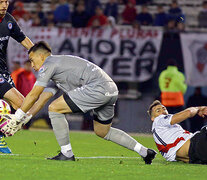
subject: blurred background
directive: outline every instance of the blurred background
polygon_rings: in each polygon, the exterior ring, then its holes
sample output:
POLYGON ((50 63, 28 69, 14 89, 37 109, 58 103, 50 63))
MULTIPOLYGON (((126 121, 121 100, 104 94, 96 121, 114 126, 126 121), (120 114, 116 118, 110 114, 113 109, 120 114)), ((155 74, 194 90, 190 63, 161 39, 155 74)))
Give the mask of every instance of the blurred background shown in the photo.
MULTIPOLYGON (((80 56, 93 62, 105 70, 117 84, 120 92, 117 104, 113 126, 117 127, 125 131, 130 132, 149 133, 151 130, 151 121, 147 114, 148 107, 155 99, 159 99, 169 109, 169 113, 175 113, 180 111, 189 106, 197 106, 206 105, 207 87, 207 1, 199 0, 84 0, 11 0, 8 11, 13 15, 26 35, 34 42, 42 40, 47 41, 52 48, 54 54, 71 54, 80 56)), ((8 50, 8 64, 17 88, 24 96, 30 91, 36 79, 36 73, 32 70, 31 65, 28 59, 27 51, 16 42, 10 39, 8 50)), ((80 114, 71 115, 67 115, 70 125, 70 129, 77 130, 92 130, 92 118, 91 111, 84 115, 80 114)), ((47 112, 47 105, 33 119, 25 128, 35 127, 42 128, 50 128, 50 124, 47 112)), ((186 121, 181 125, 187 130, 194 132, 198 130, 207 123, 206 119, 202 119, 198 117, 186 121)), ((60 91, 55 98, 61 94, 60 91)))

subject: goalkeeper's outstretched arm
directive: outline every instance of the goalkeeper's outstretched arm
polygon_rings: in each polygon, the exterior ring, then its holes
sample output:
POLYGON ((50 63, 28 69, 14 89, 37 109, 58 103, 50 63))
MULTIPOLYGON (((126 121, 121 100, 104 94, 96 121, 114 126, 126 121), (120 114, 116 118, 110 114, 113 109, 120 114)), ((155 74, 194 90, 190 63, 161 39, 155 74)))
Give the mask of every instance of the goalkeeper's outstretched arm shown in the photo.
POLYGON ((36 86, 36 84, 26 97, 23 102, 20 109, 25 113, 29 111, 30 109, 36 102, 39 98, 44 89, 44 87, 42 86, 36 86))
POLYGON ((28 115, 32 115, 32 117, 36 115, 44 106, 53 95, 53 93, 51 92, 43 92, 40 96, 39 98, 29 111, 27 113, 28 115))

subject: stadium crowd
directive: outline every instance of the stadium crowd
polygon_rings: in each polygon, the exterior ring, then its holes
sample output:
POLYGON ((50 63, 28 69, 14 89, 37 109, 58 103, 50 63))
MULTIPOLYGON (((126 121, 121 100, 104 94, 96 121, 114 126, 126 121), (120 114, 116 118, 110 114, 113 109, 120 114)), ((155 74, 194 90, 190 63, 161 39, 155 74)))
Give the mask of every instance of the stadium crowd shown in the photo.
MULTIPOLYGON (((172 0, 171 4, 168 10, 165 10, 162 5, 158 4, 156 9, 157 9, 155 14, 151 14, 149 11, 148 6, 153 0, 127 0, 129 1, 121 0, 107 0, 104 4, 99 0, 52 0, 47 3, 50 6, 46 9, 43 7, 42 1, 36 0, 28 1, 30 0, 11 0, 10 6, 8 11, 13 15, 20 25, 20 26, 25 28, 29 27, 40 26, 46 26, 50 27, 59 26, 71 26, 76 28, 85 27, 92 27, 94 28, 106 26, 110 24, 115 25, 115 24, 122 25, 131 25, 134 27, 139 29, 142 26, 163 26, 170 30, 174 30, 183 31, 185 28, 185 16, 183 13, 181 8, 176 0, 172 0), (25 8, 25 4, 29 2, 34 2, 35 6, 32 10, 25 8)), ((202 15, 199 15, 199 19, 202 21, 205 15, 205 11, 203 11, 202 15)))

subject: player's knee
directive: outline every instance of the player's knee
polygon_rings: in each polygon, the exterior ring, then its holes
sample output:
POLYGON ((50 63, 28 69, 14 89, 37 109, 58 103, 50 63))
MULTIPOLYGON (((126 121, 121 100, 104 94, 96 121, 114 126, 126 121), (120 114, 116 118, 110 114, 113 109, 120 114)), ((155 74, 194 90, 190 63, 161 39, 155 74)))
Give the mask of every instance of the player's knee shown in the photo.
POLYGON ((102 138, 103 138, 107 135, 108 131, 108 129, 98 129, 94 128, 94 131, 96 135, 102 138))
POLYGON ((48 108, 49 111, 52 112, 57 112, 57 111, 56 107, 54 103, 51 103, 48 108))

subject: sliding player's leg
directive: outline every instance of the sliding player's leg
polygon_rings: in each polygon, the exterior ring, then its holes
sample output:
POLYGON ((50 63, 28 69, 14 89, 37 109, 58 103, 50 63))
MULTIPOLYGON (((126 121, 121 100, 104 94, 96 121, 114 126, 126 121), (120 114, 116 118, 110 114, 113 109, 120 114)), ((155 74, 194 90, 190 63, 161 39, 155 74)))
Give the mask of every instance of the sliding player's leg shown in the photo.
POLYGON ((194 136, 190 139, 190 145, 188 153, 189 155, 189 163, 196 164, 207 164, 207 126, 203 126, 200 131, 196 132, 194 136))

